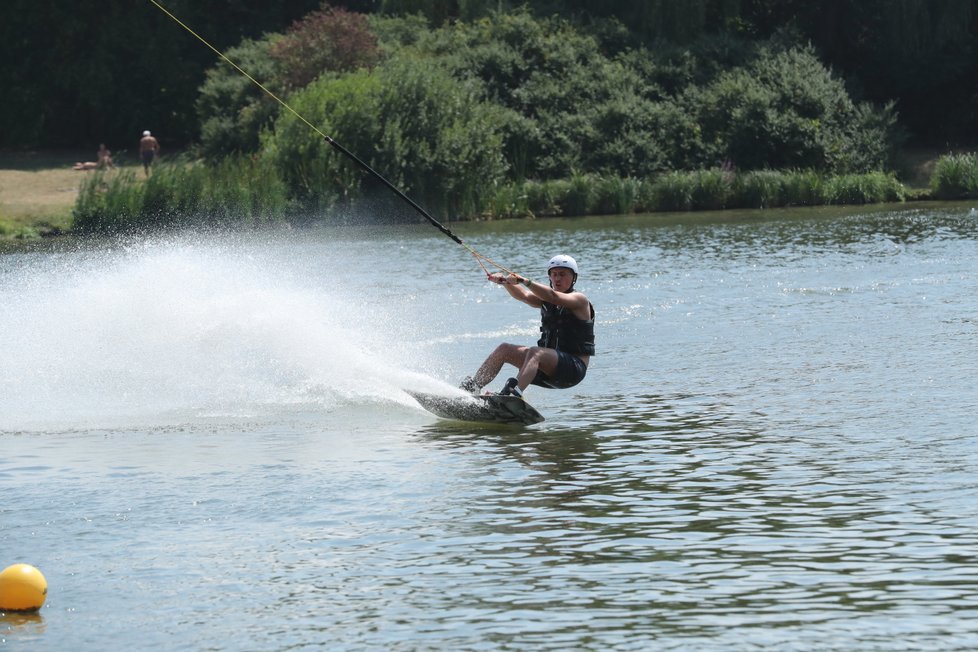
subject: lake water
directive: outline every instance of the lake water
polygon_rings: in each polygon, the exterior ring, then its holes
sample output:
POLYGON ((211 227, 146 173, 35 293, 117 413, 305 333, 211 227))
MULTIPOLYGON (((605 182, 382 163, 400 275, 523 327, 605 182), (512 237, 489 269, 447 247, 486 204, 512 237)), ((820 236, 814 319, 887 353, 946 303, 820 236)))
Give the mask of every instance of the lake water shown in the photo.
POLYGON ((652 216, 451 225, 474 249, 513 270, 543 280, 545 260, 557 252, 576 256, 583 270, 578 285, 596 305, 598 353, 583 384, 563 392, 531 387, 525 395, 548 419, 533 427, 494 427, 439 421, 419 408, 403 388, 449 392, 500 341, 535 341, 538 316, 485 279, 471 254, 429 226, 370 227, 58 245, 0 255, 0 567, 23 561, 41 568, 49 582, 49 600, 37 615, 0 614, 0 647, 29 650, 974 650, 978 640, 978 213, 967 204, 652 216))

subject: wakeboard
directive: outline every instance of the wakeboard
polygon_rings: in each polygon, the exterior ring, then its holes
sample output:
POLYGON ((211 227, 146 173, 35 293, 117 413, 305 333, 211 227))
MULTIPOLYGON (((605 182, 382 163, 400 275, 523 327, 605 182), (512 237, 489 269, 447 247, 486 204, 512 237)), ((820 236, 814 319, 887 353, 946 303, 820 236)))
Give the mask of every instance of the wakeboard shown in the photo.
POLYGON ((531 425, 545 420, 543 416, 522 398, 516 396, 491 394, 464 396, 448 396, 407 391, 424 408, 437 416, 447 419, 478 422, 531 425))

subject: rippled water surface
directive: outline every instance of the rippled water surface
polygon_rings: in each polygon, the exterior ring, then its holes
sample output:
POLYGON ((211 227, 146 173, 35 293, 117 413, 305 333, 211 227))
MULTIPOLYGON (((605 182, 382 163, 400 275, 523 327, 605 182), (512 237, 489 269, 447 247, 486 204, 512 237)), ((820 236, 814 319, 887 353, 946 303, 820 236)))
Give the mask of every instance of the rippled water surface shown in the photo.
POLYGON ((469 253, 427 225, 63 245, 0 255, 0 565, 31 562, 49 579, 49 599, 38 615, 0 614, 0 645, 16 649, 294 650, 298 649, 475 650, 970 650, 978 648, 978 216, 969 205, 880 209, 655 216, 464 225, 456 228, 470 246, 506 266, 543 280, 543 262, 556 252, 571 253, 583 267, 579 286, 596 305, 598 348, 586 381, 569 391, 528 390, 527 397, 548 419, 529 428, 503 428, 439 421, 419 408, 403 388, 448 392, 500 341, 534 341, 538 316, 486 281, 469 253))

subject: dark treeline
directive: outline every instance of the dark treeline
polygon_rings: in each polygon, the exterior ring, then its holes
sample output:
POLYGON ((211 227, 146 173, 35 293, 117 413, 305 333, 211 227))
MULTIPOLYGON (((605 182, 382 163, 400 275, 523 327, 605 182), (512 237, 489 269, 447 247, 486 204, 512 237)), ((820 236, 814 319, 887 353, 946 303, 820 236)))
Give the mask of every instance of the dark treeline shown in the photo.
MULTIPOLYGON (((196 137, 197 125, 194 102, 206 68, 213 66, 216 56, 164 15, 149 0, 93 2, 74 2, 63 0, 4 0, 0 32, 0 85, 5 99, 0 105, 0 146, 77 147, 91 148, 95 142, 107 142, 115 149, 134 144, 144 128, 165 133, 167 145, 184 144, 196 137)), ((277 0, 273 3, 244 0, 163 0, 162 4, 221 49, 237 44, 242 38, 282 29, 320 4, 320 0, 277 0)))
MULTIPOLYGON (((533 0, 526 3, 501 0, 336 0, 331 5, 357 12, 394 15, 423 14, 433 27, 454 21, 466 21, 525 5, 537 16, 559 15, 596 32, 607 29, 607 19, 615 18, 628 29, 631 46, 658 47, 665 43, 679 46, 726 35, 761 40, 788 29, 800 43, 810 42, 821 60, 844 79, 854 100, 883 104, 891 100, 913 144, 940 147, 973 145, 978 139, 978 0, 603 0, 533 0)), ((6 100, 0 105, 0 146, 87 147, 104 140, 117 149, 130 147, 142 129, 153 129, 172 147, 190 144, 201 136, 195 103, 207 69, 215 64, 215 56, 148 1, 84 3, 49 0, 6 0, 0 28, 0 80, 6 100)), ((320 0, 166 0, 162 4, 222 50, 267 33, 283 31, 293 22, 320 6, 320 0)))

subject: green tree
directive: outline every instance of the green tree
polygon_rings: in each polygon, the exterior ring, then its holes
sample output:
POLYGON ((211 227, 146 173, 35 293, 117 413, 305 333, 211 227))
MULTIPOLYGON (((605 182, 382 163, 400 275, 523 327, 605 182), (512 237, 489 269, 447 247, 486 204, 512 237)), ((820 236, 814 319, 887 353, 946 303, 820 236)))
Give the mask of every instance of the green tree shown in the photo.
MULTIPOLYGON (((273 93, 282 98, 292 91, 303 87, 322 74, 345 72, 372 65, 381 57, 377 42, 365 15, 324 6, 292 24, 285 34, 268 34, 258 41, 247 39, 227 52, 227 57, 273 93)), ((222 59, 207 71, 206 80, 200 88, 196 105, 201 127, 200 141, 202 153, 211 160, 236 152, 246 153, 258 150, 260 131, 270 125, 280 105, 240 72, 222 59)))
POLYGON ((978 8, 973 0, 826 0, 818 3, 805 0, 753 0, 745 2, 739 27, 753 38, 765 38, 789 25, 796 28, 802 39, 810 40, 823 62, 844 75, 856 97, 882 103, 896 100, 902 120, 918 141, 944 145, 949 142, 978 142, 978 32, 978 8))
POLYGON ((323 5, 321 9, 308 14, 291 26, 285 35, 271 45, 270 54, 279 63, 284 85, 288 89, 295 90, 303 87, 325 72, 346 72, 374 65, 380 56, 376 38, 370 28, 365 15, 323 5))
POLYGON ((450 20, 459 18, 459 0, 380 0, 380 12, 384 14, 404 16, 402 15, 419 14, 425 16, 431 25, 437 26, 445 23, 450 20))
MULTIPOLYGON (((71 146, 107 142, 114 151, 134 147, 142 130, 148 128, 159 134, 165 145, 186 143, 197 135, 194 102, 206 68, 213 64, 215 55, 149 2, 67 3, 56 0, 5 0, 0 28, 0 57, 7 63, 0 67, 0 80, 6 100, 0 104, 0 145, 71 146)), ((164 6, 221 50, 240 42, 242 38, 280 29, 317 6, 319 0, 284 0, 272 3, 245 3, 238 0, 165 0, 164 6)))
MULTIPOLYGON (((428 207, 452 214, 472 214, 482 205, 495 184, 503 178, 505 169, 498 127, 500 121, 498 109, 481 101, 473 90, 430 63, 414 61, 394 61, 370 71, 362 70, 335 79, 320 78, 292 97, 290 103, 303 116, 413 198, 428 207)), ((287 184, 307 203, 330 203, 339 199, 357 197, 375 190, 375 181, 346 157, 312 134, 306 125, 284 112, 264 139, 264 148, 283 174, 287 184)))
MULTIPOLYGON (((851 100, 842 82, 820 63, 811 48, 793 48, 786 51, 763 49, 756 61, 721 74, 714 82, 704 87, 692 87, 679 99, 684 111, 694 117, 699 130, 700 147, 688 153, 683 167, 696 168, 730 162, 742 169, 764 169, 807 168, 838 173, 861 172, 885 168, 894 138, 895 115, 890 107, 877 111, 866 105, 858 105, 851 100)), ((672 160, 682 160, 683 152, 672 152, 672 160)))
POLYGON ((476 82, 486 99, 505 108, 503 130, 506 156, 514 178, 549 178, 569 176, 576 170, 604 171, 643 176, 663 165, 644 115, 653 111, 653 101, 662 91, 626 62, 606 57, 597 39, 584 33, 566 21, 555 18, 538 19, 523 11, 511 14, 498 14, 470 23, 447 26, 426 35, 415 45, 415 56, 432 58, 458 79, 476 82))
MULTIPOLYGON (((205 82, 199 89, 196 105, 200 126, 200 139, 201 151, 211 161, 233 153, 255 152, 258 148, 260 131, 271 124, 279 109, 279 104, 228 63, 222 60, 207 71, 205 82)), ((270 56, 271 46, 279 36, 268 35, 260 40, 245 39, 242 43, 226 52, 227 57, 277 95, 282 92, 280 81, 283 75, 278 61, 270 56)))

